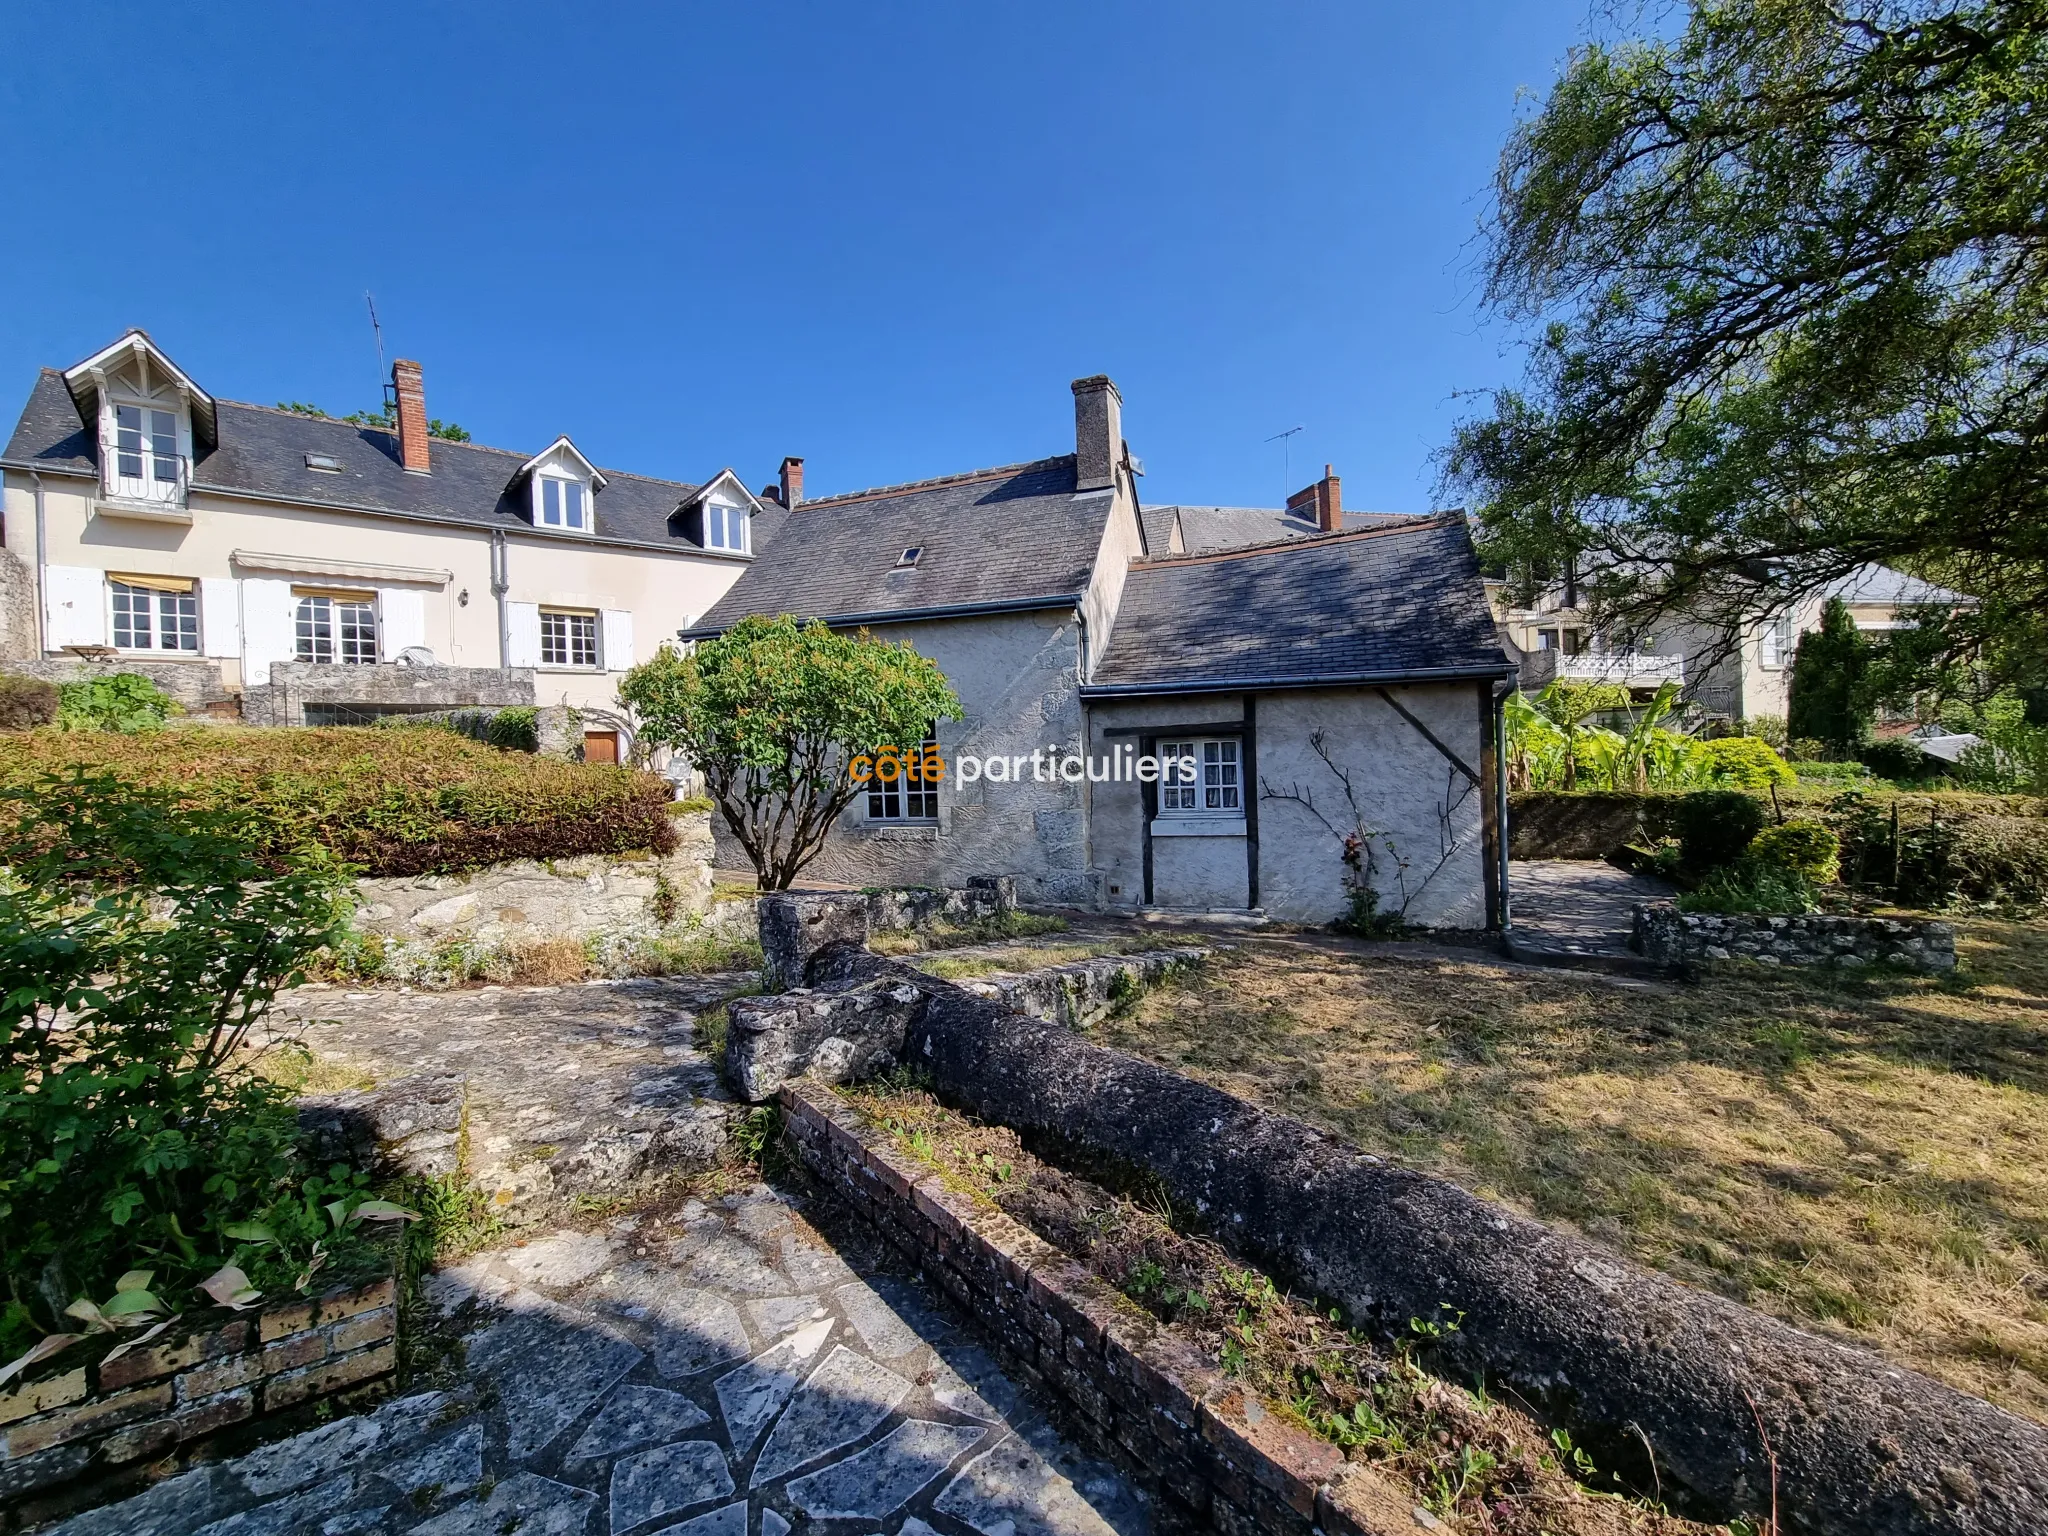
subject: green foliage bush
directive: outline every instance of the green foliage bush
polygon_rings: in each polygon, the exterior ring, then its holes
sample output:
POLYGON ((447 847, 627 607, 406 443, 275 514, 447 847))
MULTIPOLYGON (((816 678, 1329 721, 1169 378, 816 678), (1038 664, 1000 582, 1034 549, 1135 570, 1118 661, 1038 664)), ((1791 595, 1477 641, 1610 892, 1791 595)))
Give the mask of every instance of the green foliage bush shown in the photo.
POLYGON ((1761 738, 1750 736, 1730 736, 1704 742, 1699 746, 1714 779, 1748 790, 1764 790, 1774 783, 1786 785, 1796 782, 1794 773, 1774 749, 1761 738))
POLYGON ((1757 859, 1745 858, 1734 864, 1711 870, 1692 890, 1678 896, 1675 904, 1682 911, 1771 915, 1798 915, 1816 910, 1812 888, 1798 873, 1757 859))
POLYGON ((1768 826, 1756 834, 1744 856, 1748 861, 1797 874, 1811 887, 1832 884, 1839 874, 1840 841, 1836 833, 1821 821, 1810 819, 1794 819, 1780 825, 1768 826))
POLYGON ((1712 870, 1735 864, 1767 822, 1764 806, 1749 794, 1734 790, 1701 790, 1681 796, 1670 821, 1680 847, 1684 868, 1697 879, 1712 870))
POLYGON ((54 723, 59 712, 60 694, 56 685, 41 680, 0 672, 0 730, 25 730, 54 723))
POLYGON ((501 751, 440 731, 278 728, 166 731, 148 738, 38 731, 0 738, 0 786, 25 784, 75 763, 169 791, 186 807, 237 811, 265 857, 279 860, 319 846, 371 876, 463 871, 517 858, 547 859, 597 853, 666 852, 676 846, 667 781, 651 774, 501 751))
POLYGON ((529 705, 504 708, 463 708, 412 715, 394 715, 381 717, 375 724, 380 729, 442 729, 503 750, 538 752, 538 709, 529 705))
POLYGON ((1908 782, 1928 776, 1938 767, 1911 738, 1888 738, 1872 742, 1858 754, 1859 761, 1878 777, 1897 782, 1908 782))
POLYGON ((365 1195, 366 1177, 341 1166, 320 1174, 304 1165, 289 1097, 249 1071, 241 1049, 245 1033, 338 929, 346 906, 333 862, 317 855, 281 864, 264 857, 237 817, 183 808, 172 796, 75 769, 0 791, 0 1103, 0 1265, 6 1281, 0 1352, 11 1354, 39 1334, 75 1331, 98 1312, 124 1326, 185 1308, 198 1281, 232 1262, 260 1289, 300 1287, 347 1256, 350 1213, 365 1195), (118 1277, 146 1269, 152 1277, 115 1291, 118 1277))
POLYGON ((1987 804, 2001 809, 1979 810, 1945 804, 1946 797, 1880 802, 1852 790, 1830 801, 1826 815, 1842 844, 1842 881, 1853 888, 1885 896, 1905 907, 1940 908, 1960 901, 1991 904, 2008 909, 2035 909, 2048 904, 2048 818, 2015 812, 2028 802, 1953 797, 1964 804, 1987 804))
POLYGON ((59 703, 56 724, 65 731, 100 731, 132 734, 159 730, 176 707, 170 697, 144 676, 131 673, 117 673, 58 685, 59 703))
POLYGON ((1823 608, 1819 629, 1800 635, 1794 659, 1790 684, 1787 729, 1792 739, 1813 738, 1826 744, 1832 757, 1853 757, 1870 740, 1873 712, 1864 682, 1870 666, 1870 647, 1842 598, 1830 596, 1823 608))
POLYGON ((531 753, 539 751, 537 719, 539 710, 531 706, 515 706, 496 711, 487 724, 484 738, 487 744, 506 750, 513 750, 531 753))

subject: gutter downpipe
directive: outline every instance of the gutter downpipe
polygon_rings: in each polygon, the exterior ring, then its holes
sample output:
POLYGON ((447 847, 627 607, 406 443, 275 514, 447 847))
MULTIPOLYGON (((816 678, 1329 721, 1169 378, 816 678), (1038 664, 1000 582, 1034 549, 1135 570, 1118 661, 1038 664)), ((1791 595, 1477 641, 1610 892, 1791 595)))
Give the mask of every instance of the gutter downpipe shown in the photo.
POLYGON ((507 601, 509 590, 509 549, 503 529, 493 529, 491 535, 490 558, 491 590, 496 601, 501 670, 509 670, 509 615, 507 601))
POLYGON ((36 621, 39 659, 47 653, 46 528, 45 491, 40 472, 30 471, 33 486, 36 539, 36 621))

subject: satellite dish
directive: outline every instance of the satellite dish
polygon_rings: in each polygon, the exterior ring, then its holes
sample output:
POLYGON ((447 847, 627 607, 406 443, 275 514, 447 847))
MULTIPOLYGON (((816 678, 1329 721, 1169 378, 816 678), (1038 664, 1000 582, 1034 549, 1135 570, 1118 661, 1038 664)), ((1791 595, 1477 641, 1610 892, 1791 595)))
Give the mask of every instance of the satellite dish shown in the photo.
POLYGON ((404 667, 432 667, 436 665, 435 655, 429 648, 422 646, 408 646, 403 648, 395 659, 395 664, 404 667))

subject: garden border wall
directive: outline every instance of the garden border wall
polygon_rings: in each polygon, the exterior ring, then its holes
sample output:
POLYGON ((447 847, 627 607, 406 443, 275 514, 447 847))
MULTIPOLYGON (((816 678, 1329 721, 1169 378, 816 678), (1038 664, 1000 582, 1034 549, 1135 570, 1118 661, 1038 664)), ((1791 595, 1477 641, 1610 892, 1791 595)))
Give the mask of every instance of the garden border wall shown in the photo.
POLYGON ((338 1287, 312 1298, 291 1297, 227 1318, 212 1308, 158 1340, 108 1361, 66 1367, 61 1353, 41 1375, 0 1394, 0 1506, 32 1521, 61 1512, 88 1473, 96 1476, 95 1495, 127 1469, 139 1478, 144 1464, 226 1429, 383 1381, 397 1372, 399 1331, 396 1280, 389 1276, 365 1285, 338 1287))
POLYGON ((1195 1212, 1230 1246, 1299 1291, 1342 1306, 1348 1322, 1386 1339, 1446 1307, 1463 1314, 1462 1328, 1442 1341, 1443 1368, 1516 1392, 1638 1488, 1655 1486, 1699 1516, 1721 1520, 1768 1509, 1773 1479, 1756 1431, 1758 1414, 1773 1446, 1778 1502, 1789 1531, 2028 1536, 2048 1528, 2048 1430, 1854 1346, 1827 1340, 1637 1266, 1590 1243, 1480 1199, 1449 1182, 1396 1167, 1300 1122, 1087 1041, 844 942, 814 953, 804 975, 817 992, 905 981, 923 993, 906 1025, 900 1058, 928 1073, 942 1100, 1083 1160, 1157 1178, 1178 1206, 1195 1212))
POLYGON ((1093 1453, 1110 1456, 1185 1524, 1206 1524, 1231 1536, 1409 1536, 1420 1527, 1402 1490, 1368 1466, 1347 1462, 1340 1449, 1276 1418, 1115 1288, 1002 1212, 946 1187, 940 1177, 891 1147, 826 1087, 798 1081, 780 1089, 787 1142, 801 1161, 981 1324, 1009 1373, 1056 1397, 1070 1410, 1069 1424, 1093 1453))
POLYGON ((1685 912, 1667 900, 1635 904, 1631 947, 1650 960, 1673 966, 1743 958, 1769 965, 1860 967, 1883 964, 1935 973, 1951 971, 1957 966, 1953 925, 1933 919, 1840 916, 1827 914, 1779 916, 1685 912))

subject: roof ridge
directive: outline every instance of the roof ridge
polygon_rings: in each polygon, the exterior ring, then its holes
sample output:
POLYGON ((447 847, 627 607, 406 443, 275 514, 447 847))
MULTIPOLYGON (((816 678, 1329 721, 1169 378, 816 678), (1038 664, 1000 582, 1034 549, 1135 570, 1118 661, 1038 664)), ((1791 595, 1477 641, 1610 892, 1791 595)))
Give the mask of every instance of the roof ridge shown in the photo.
POLYGON ((888 495, 896 495, 1002 476, 1069 461, 1075 456, 1066 454, 941 476, 910 482, 836 494, 832 496, 806 499, 791 510, 800 512, 813 507, 837 503, 846 503, 888 495))
POLYGON ((1210 563, 1226 560, 1324 547, 1338 543, 1380 538, 1442 527, 1456 526, 1463 514, 1455 512, 1413 514, 1407 522, 1277 540, 1266 543, 1207 553, 1134 560, 1131 568, 1155 569, 1176 566, 1210 563))

